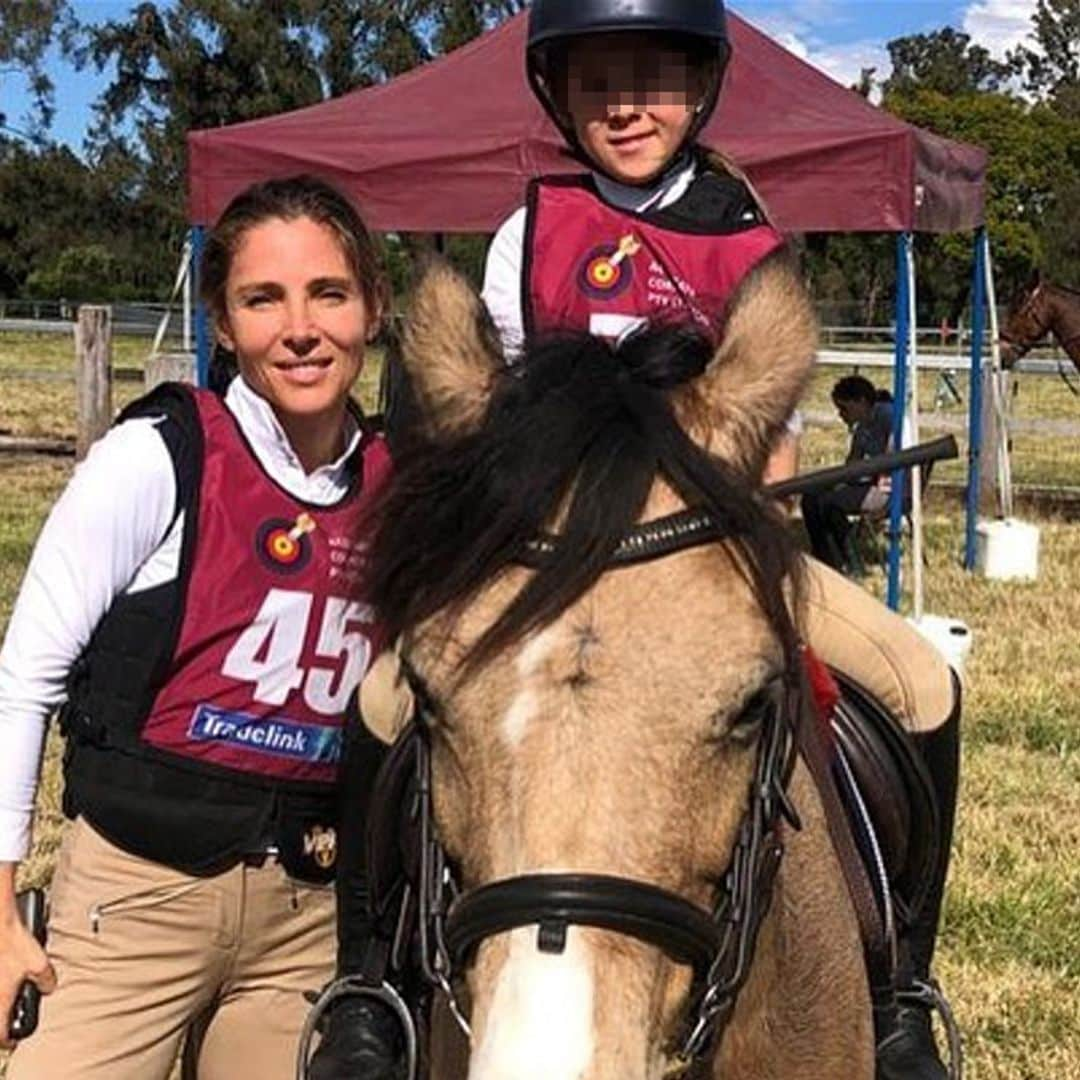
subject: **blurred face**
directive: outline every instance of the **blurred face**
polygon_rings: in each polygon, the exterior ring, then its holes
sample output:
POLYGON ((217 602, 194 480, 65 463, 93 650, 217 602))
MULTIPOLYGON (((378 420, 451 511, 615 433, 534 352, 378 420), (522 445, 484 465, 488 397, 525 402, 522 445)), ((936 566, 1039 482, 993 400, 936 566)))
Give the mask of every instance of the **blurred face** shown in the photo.
POLYGON ((231 262, 225 292, 226 311, 219 320, 218 337, 236 356, 242 377, 259 394, 270 403, 288 433, 291 425, 321 418, 340 421, 350 390, 362 369, 365 346, 375 323, 339 240, 331 229, 308 218, 289 220, 272 218, 244 232, 231 262))
POLYGON ((676 49, 660 47, 649 35, 620 33, 587 37, 572 44, 568 55, 565 105, 579 141, 592 159, 613 177, 627 184, 645 184, 658 176, 681 148, 706 88, 701 72, 692 66, 686 54, 676 49))

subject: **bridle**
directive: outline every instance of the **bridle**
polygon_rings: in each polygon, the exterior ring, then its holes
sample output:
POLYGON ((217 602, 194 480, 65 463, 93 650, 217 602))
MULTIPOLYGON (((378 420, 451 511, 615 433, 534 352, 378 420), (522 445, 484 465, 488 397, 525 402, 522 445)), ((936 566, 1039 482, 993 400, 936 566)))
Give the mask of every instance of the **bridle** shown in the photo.
MULTIPOLYGON (((711 911, 657 886, 633 879, 595 874, 529 874, 460 891, 434 825, 430 733, 437 720, 438 703, 406 658, 403 667, 417 700, 417 716, 404 737, 413 741, 417 797, 413 806, 421 839, 416 899, 421 963, 427 981, 447 995, 453 1013, 467 1035, 470 1031, 454 989, 482 942, 497 934, 536 925, 538 950, 556 955, 565 949, 569 927, 591 927, 622 934, 658 948, 675 962, 692 967, 694 979, 685 1017, 669 1045, 668 1078, 692 1076, 704 1069, 734 1010, 738 995, 749 974, 759 929, 769 909, 776 875, 783 853, 783 827, 802 827, 787 792, 798 751, 798 732, 804 699, 801 684, 782 679, 771 685, 758 736, 754 772, 730 861, 717 883, 711 911)), ((609 564, 614 566, 647 561, 727 536, 724 526, 702 512, 685 511, 635 528, 623 540, 609 564)), ((533 566, 556 551, 558 540, 547 536, 533 543, 521 561, 533 566)))
MULTIPOLYGON (((1052 315, 1045 312, 1040 313, 1035 310, 1037 304, 1042 302, 1046 283, 1040 281, 1029 294, 1022 305, 1010 318, 1008 322, 1018 321, 1030 328, 1030 333, 1025 335, 1023 340, 1018 340, 1004 331, 999 333, 999 339, 1012 350, 1014 357, 1014 364, 1024 357, 1051 329, 1052 315)), ((1072 345, 1080 339, 1080 333, 1065 338, 1065 330, 1055 331, 1065 351, 1071 356, 1075 356, 1072 345)), ((1074 396, 1080 396, 1080 392, 1072 382, 1063 363, 1059 359, 1058 370, 1060 376, 1074 396)))
MULTIPOLYGON (((692 966, 694 979, 682 1022, 668 1045, 667 1080, 703 1080, 750 971, 760 926, 768 912, 784 847, 784 827, 801 830, 801 822, 786 790, 800 753, 817 786, 832 842, 842 868, 863 939, 871 991, 890 984, 895 945, 881 917, 830 778, 830 759, 801 676, 774 683, 759 733, 753 778, 728 866, 718 882, 710 911, 650 883, 596 874, 523 875, 462 891, 435 825, 430 738, 441 707, 405 654, 401 664, 416 701, 416 713, 390 752, 384 766, 408 771, 413 794, 407 801, 407 822, 418 838, 415 872, 388 906, 376 895, 372 906, 396 912, 396 932, 389 948, 376 947, 363 975, 333 982, 313 1003, 299 1045, 296 1077, 305 1080, 311 1044, 322 1015, 339 997, 350 994, 376 998, 398 1015, 406 1031, 407 1080, 416 1080, 420 1055, 415 1018, 387 976, 406 967, 409 950, 417 942, 423 976, 429 985, 441 991, 463 1033, 471 1039, 470 1025, 455 988, 483 940, 510 930, 536 924, 538 950, 562 953, 570 926, 594 927, 623 934, 657 947, 677 963, 692 966)), ((608 569, 655 559, 734 536, 732 525, 700 510, 687 510, 635 527, 624 537, 609 560, 608 569)), ((958 456, 954 438, 947 439, 796 478, 768 489, 776 498, 859 479, 863 476, 958 456)), ((535 568, 557 551, 559 539, 545 535, 532 542, 519 560, 535 568)))
POLYGON ((1026 327, 1034 324, 1030 334, 1019 340, 1010 335, 1004 329, 999 334, 999 340, 1013 350, 1017 361, 1029 352, 1047 332, 1047 326, 1043 324, 1040 316, 1035 310, 1036 306, 1042 299, 1044 283, 1040 281, 1031 291, 1017 310, 1007 322, 1023 321, 1026 327))

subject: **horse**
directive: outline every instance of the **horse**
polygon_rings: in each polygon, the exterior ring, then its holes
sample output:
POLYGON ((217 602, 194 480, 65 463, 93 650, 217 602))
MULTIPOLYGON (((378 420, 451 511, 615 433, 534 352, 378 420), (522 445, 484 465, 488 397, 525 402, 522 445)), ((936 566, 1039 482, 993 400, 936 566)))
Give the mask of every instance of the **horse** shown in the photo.
POLYGON ((720 343, 684 328, 640 332, 618 346, 582 336, 535 343, 525 363, 507 366, 477 293, 446 264, 434 264, 418 283, 402 333, 402 359, 412 386, 420 429, 401 460, 368 552, 368 595, 395 639, 419 713, 392 753, 417 739, 420 831, 428 840, 420 874, 422 946, 455 1010, 469 1013, 467 1066, 433 1055, 432 1076, 473 1080, 657 1080, 685 1076, 748 1080, 870 1080, 874 1071, 872 1009, 856 907, 834 846, 813 752, 819 723, 808 702, 798 632, 800 558, 777 511, 755 492, 769 449, 806 386, 816 348, 815 318, 792 267, 774 258, 753 272, 731 306, 720 343), (445 857, 461 893, 447 912, 445 857))
POLYGON ((1052 334, 1080 372, 1080 291, 1047 282, 1038 277, 1011 302, 1005 324, 1000 333, 1002 364, 1006 370, 1010 369, 1048 333, 1052 334))

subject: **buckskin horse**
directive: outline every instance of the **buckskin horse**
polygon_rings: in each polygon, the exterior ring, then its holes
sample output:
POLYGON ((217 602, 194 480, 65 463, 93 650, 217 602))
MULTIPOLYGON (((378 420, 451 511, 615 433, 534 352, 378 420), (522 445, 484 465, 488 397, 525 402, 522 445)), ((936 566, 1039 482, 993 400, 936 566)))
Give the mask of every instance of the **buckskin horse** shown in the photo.
MULTIPOLYGON (((447 267, 437 263, 420 282, 403 334, 403 352, 424 434, 404 457, 370 553, 371 597, 396 637, 419 714, 391 751, 415 785, 411 816, 418 822, 416 888, 423 967, 470 1019, 469 1080, 652 1080, 681 1076, 750 1080, 869 1080, 873 1075, 873 1026, 858 901, 837 852, 826 750, 808 692, 796 623, 800 561, 778 516, 752 489, 771 444, 806 385, 817 343, 814 315, 786 269, 767 264, 745 283, 718 350, 688 331, 643 332, 617 348, 588 337, 537 344, 523 365, 506 368, 475 292, 447 267)), ((374 898, 396 874, 376 851, 370 868, 374 898)), ((433 1052, 432 1076, 462 1077, 433 1052)), ((375 807, 396 800, 383 789, 375 807)))
POLYGON ((1052 334, 1080 372, 1080 292, 1066 287, 1046 282, 1040 278, 1035 279, 1012 302, 1004 325, 999 334, 1002 345, 1002 365, 1009 370, 1047 334, 1052 334))

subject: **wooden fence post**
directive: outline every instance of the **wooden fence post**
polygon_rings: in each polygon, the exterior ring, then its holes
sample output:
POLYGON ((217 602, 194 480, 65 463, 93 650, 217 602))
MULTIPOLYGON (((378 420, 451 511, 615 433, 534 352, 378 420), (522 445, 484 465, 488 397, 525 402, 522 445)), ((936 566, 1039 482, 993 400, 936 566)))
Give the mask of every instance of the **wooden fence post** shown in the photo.
POLYGON ((107 430, 112 420, 112 314, 111 307, 85 305, 79 307, 76 328, 76 370, 77 422, 76 453, 77 461, 84 458, 93 442, 107 430))
POLYGON ((148 392, 161 383, 167 381, 185 382, 191 384, 196 384, 196 365, 195 356, 190 353, 164 353, 152 355, 146 362, 144 381, 145 388, 148 392))

